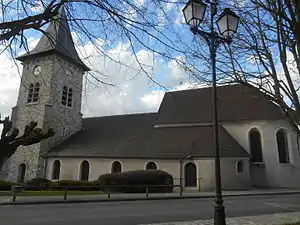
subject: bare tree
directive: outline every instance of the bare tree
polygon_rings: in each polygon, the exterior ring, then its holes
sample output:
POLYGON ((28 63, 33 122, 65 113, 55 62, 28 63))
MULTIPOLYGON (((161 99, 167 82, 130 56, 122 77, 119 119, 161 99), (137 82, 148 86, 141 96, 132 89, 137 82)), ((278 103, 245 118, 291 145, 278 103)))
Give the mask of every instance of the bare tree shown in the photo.
POLYGON ((271 100, 279 106, 288 118, 290 123, 296 132, 299 133, 300 109, 299 93, 300 83, 300 3, 296 0, 292 1, 288 0, 248 0, 240 1, 236 0, 234 4, 230 5, 227 1, 222 1, 218 6, 232 7, 236 13, 240 16, 239 30, 230 46, 224 46, 218 53, 218 64, 219 82, 227 83, 236 82, 257 87, 269 96, 271 100))
MULTIPOLYGON (((87 43, 91 43, 100 55, 105 56, 107 60, 121 65, 127 68, 135 71, 135 76, 142 74, 148 76, 151 81, 158 84, 153 78, 153 67, 142 63, 137 54, 139 50, 143 49, 151 53, 153 58, 158 57, 168 60, 173 59, 179 62, 184 62, 175 56, 184 55, 185 51, 182 48, 182 44, 179 36, 175 39, 168 38, 171 33, 176 36, 176 32, 171 25, 175 22, 168 18, 167 8, 171 6, 175 8, 179 9, 185 1, 179 0, 159 0, 147 1, 147 5, 141 0, 53 0, 49 1, 39 0, 18 0, 16 1, 0 1, 0 8, 2 16, 2 21, 0 21, 0 43, 15 56, 19 52, 20 48, 28 50, 28 42, 27 44, 28 31, 36 30, 44 33, 44 25, 57 20, 56 16, 61 6, 64 5, 69 19, 69 23, 78 38, 79 45, 83 46, 87 43), (135 67, 128 63, 119 60, 117 56, 113 57, 107 54, 108 50, 116 47, 120 43, 129 43, 129 47, 128 51, 132 53, 139 67, 135 67)), ((101 83, 108 84, 105 79, 111 75, 100 71, 96 71, 92 70, 89 74, 89 80, 93 79, 94 83, 101 83)), ((90 56, 86 56, 87 61, 90 56)))
POLYGON ((19 146, 27 146, 32 145, 38 143, 43 140, 51 137, 54 136, 54 131, 50 128, 47 132, 43 132, 41 128, 37 128, 37 123, 33 121, 25 127, 24 132, 21 136, 17 136, 19 135, 19 129, 17 128, 13 128, 12 125, 12 121, 8 118, 10 117, 5 117, 5 119, 4 120, 0 120, 0 124, 3 124, 3 128, 0 141, 0 171, 5 163, 16 151, 19 146))

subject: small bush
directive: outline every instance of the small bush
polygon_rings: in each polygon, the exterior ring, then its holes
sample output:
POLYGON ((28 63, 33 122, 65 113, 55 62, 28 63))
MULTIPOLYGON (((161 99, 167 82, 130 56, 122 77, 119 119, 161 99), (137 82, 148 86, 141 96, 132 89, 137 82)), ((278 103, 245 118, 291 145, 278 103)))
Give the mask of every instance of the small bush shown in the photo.
POLYGON ((11 190, 11 187, 17 185, 17 184, 12 182, 6 181, 0 181, 0 191, 7 191, 11 190))
MULTIPOLYGON (((173 177, 169 173, 159 170, 139 170, 135 171, 130 171, 119 173, 106 174, 102 175, 98 178, 99 183, 105 185, 109 185, 124 186, 120 187, 109 188, 109 190, 113 192, 136 193, 144 193, 146 190, 146 186, 149 186, 148 191, 156 193, 161 192, 173 192, 173 187, 158 187, 158 185, 173 185, 173 177)), ((108 188, 106 188, 102 191, 108 191, 108 188)))
POLYGON ((46 188, 50 186, 53 185, 52 181, 49 180, 45 178, 34 178, 32 179, 27 181, 21 186, 26 190, 39 190, 48 189, 46 188))

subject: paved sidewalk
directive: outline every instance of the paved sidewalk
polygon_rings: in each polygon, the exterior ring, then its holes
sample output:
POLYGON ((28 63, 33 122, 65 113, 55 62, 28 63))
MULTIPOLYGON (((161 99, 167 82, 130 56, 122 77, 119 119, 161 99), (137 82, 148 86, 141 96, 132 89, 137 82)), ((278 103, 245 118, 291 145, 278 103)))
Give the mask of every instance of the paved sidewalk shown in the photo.
MULTIPOLYGON (((12 197, 1 197, 0 201, 0 205, 15 204, 45 204, 64 203, 97 202, 120 201, 127 201, 150 200, 178 199, 191 198, 214 198, 215 194, 214 192, 184 192, 181 197, 180 194, 175 192, 176 193, 149 193, 148 197, 145 193, 139 194, 129 194, 113 193, 109 196, 108 194, 101 193, 97 195, 68 195, 65 201, 63 195, 57 196, 16 196, 16 201, 12 203, 12 197)), ((256 189, 258 190, 236 191, 223 191, 224 197, 251 196, 258 195, 271 195, 294 194, 300 194, 300 189, 256 189)))
MULTIPOLYGON (((229 225, 283 225, 288 223, 292 223, 299 222, 300 220, 300 212, 293 212, 289 213, 282 213, 263 215, 257 216, 239 217, 235 217, 227 218, 226 220, 226 224, 229 225)), ((213 225, 215 220, 211 219, 209 220, 190 221, 182 222, 158 223, 152 224, 139 224, 142 225, 213 225)))

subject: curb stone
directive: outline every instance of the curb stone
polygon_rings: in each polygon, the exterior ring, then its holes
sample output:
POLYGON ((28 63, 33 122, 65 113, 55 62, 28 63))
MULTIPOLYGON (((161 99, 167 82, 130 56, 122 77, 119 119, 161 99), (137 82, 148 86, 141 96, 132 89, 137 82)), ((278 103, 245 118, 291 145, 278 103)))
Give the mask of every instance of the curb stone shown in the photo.
MULTIPOLYGON (((79 203, 83 203, 104 202, 118 202, 133 201, 166 200, 190 199, 205 199, 214 198, 215 196, 216 195, 211 195, 199 196, 195 195, 193 196, 171 196, 151 197, 145 198, 147 197, 141 198, 142 197, 122 198, 98 199, 89 199, 60 200, 32 201, 28 200, 18 202, 18 198, 14 203, 10 198, 9 202, 2 202, 0 198, 0 205, 32 205, 53 204, 58 204, 79 203)), ((292 191, 290 192, 280 192, 260 193, 256 193, 234 194, 223 194, 223 197, 229 197, 258 196, 279 195, 287 195, 300 194, 300 191, 292 191)))
MULTIPOLYGON (((255 216, 233 217, 227 217, 226 220, 226 224, 231 225, 282 225, 286 223, 292 223, 299 222, 300 220, 300 212, 289 212, 287 213, 278 213, 261 215, 255 216)), ((181 222, 171 222, 161 223, 143 224, 139 224, 142 225, 211 225, 215 224, 213 218, 208 220, 187 221, 181 222)))

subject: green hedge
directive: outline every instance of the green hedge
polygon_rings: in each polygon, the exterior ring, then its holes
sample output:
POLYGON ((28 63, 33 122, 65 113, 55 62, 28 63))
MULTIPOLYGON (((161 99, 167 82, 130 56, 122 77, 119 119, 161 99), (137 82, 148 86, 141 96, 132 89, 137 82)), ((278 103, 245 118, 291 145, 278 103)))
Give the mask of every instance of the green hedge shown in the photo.
POLYGON ((11 187, 15 185, 17 185, 17 184, 12 182, 6 181, 0 181, 0 191, 7 191, 11 190, 11 187))
POLYGON ((94 191, 100 190, 100 188, 94 186, 98 186, 98 182, 89 182, 85 181, 71 180, 58 180, 60 181, 55 181, 53 184, 58 187, 57 190, 60 187, 68 187, 68 190, 88 191, 94 191), (77 188, 80 186, 85 186, 81 188, 77 188))
POLYGON ((173 185, 173 176, 168 173, 164 171, 160 170, 138 170, 136 171, 129 171, 118 173, 106 174, 99 176, 98 180, 100 184, 107 185, 119 185, 124 187, 106 188, 102 191, 107 191, 109 190, 114 192, 133 193, 145 193, 146 189, 145 186, 152 186, 148 188, 149 193, 157 192, 155 193, 164 192, 173 192, 173 187, 153 187, 153 186, 164 185, 173 185), (145 187, 139 187, 143 185, 145 187), (132 187, 125 187, 130 186, 132 187))
POLYGON ((53 185, 53 182, 45 178, 34 178, 32 179, 27 181, 22 185, 23 189, 28 190, 35 190, 48 189, 46 188, 53 185))

